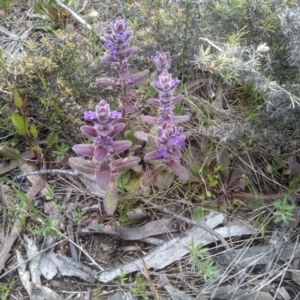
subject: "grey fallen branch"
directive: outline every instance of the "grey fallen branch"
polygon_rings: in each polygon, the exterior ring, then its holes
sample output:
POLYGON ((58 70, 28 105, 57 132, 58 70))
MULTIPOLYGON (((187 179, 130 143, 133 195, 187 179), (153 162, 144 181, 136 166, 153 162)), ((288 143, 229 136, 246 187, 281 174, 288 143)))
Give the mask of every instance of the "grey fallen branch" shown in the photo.
MULTIPOLYGON (((243 268, 247 268, 251 266, 260 267, 265 265, 269 265, 270 263, 274 261, 278 263, 280 261, 284 262, 289 260, 292 258, 296 244, 294 243, 288 243, 282 247, 281 251, 277 252, 278 247, 270 245, 261 245, 250 247, 247 249, 240 249, 235 251, 234 258, 235 260, 239 259, 239 263, 243 268)), ((221 253, 218 257, 217 261, 220 265, 225 266, 229 266, 232 262, 232 258, 226 253, 221 253)))
MULTIPOLYGON (((112 269, 100 272, 96 275, 96 279, 102 282, 108 282, 116 278, 120 273, 127 274, 138 271, 146 265, 148 269, 154 268, 155 269, 162 269, 185 256, 188 252, 184 247, 189 246, 193 237, 196 244, 202 243, 202 244, 207 245, 219 240, 219 239, 209 233, 204 229, 194 225, 193 227, 182 233, 177 237, 155 248, 140 259, 137 259, 133 261, 119 266, 112 269)), ((230 223, 226 226, 215 229, 216 232, 223 238, 244 235, 251 235, 256 233, 257 229, 248 226, 240 222, 237 221, 230 223)), ((205 220, 206 225, 211 228, 215 228, 223 223, 224 216, 219 213, 210 213, 205 220)))
POLYGON ((150 206, 155 208, 155 209, 167 214, 180 221, 182 221, 188 224, 199 227, 203 229, 214 236, 222 243, 226 250, 228 250, 229 254, 232 258, 233 260, 234 254, 234 250, 230 248, 230 247, 224 238, 224 237, 219 234, 213 228, 209 227, 206 223, 202 221, 200 222, 196 222, 187 218, 181 216, 165 208, 159 208, 154 204, 150 202, 143 199, 140 199, 141 201, 150 206))
POLYGON ((15 179, 19 179, 25 177, 33 175, 37 175, 54 174, 63 174, 72 176, 76 176, 80 175, 80 172, 67 170, 53 169, 49 170, 43 170, 27 172, 16 176, 15 179))
MULTIPOLYGON (((167 219, 163 219, 150 222, 142 226, 137 227, 133 228, 129 228, 121 226, 117 223, 113 225, 112 224, 106 225, 94 225, 92 224, 85 228, 79 229, 77 233, 84 234, 88 234, 101 233, 113 235, 117 236, 124 240, 142 240, 151 236, 160 235, 166 233, 177 231, 172 225, 174 224, 173 218, 169 218, 167 219)), ((157 243, 157 241, 154 242, 157 243)))

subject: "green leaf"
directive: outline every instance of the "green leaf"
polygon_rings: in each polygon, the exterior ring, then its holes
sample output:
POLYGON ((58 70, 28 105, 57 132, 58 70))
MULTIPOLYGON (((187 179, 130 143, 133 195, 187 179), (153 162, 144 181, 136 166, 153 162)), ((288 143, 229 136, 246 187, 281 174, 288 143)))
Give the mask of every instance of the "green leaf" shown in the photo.
POLYGON ((140 190, 140 179, 135 172, 131 172, 130 175, 130 177, 127 183, 124 187, 127 192, 132 193, 136 192, 136 191, 140 190))
POLYGON ((39 3, 39 1, 35 0, 34 3, 34 7, 33 8, 35 13, 39 15, 43 14, 42 13, 41 7, 39 3))
POLYGON ((50 133, 47 137, 47 148, 51 148, 55 143, 57 143, 58 138, 57 134, 53 133, 50 133))
POLYGON ((43 77, 39 75, 38 76, 40 79, 44 88, 48 95, 49 97, 50 95, 50 93, 45 81, 44 77, 43 77))
POLYGON ((0 148, 0 154, 1 154, 6 158, 13 160, 23 160, 21 156, 17 150, 16 149, 7 147, 8 146, 1 145, 0 148))
POLYGON ((130 170, 125 172, 124 172, 119 175, 117 180, 117 184, 120 188, 124 189, 124 188, 128 183, 131 175, 131 171, 130 170))
POLYGON ((29 149, 34 152, 41 152, 42 149, 37 145, 34 146, 29 149))
POLYGON ((190 162, 189 165, 190 170, 193 176, 194 175, 195 177, 199 177, 199 172, 202 166, 202 164, 200 163, 190 162))
POLYGON ((30 132, 34 138, 35 139, 37 139, 38 135, 38 131, 35 125, 33 124, 31 124, 30 127, 30 132))
POLYGON ((106 193, 103 200, 104 208, 105 212, 109 215, 112 215, 115 211, 117 207, 118 203, 117 184, 116 179, 114 178, 110 180, 106 193))
POLYGON ((27 132, 27 125, 26 120, 24 121, 23 117, 18 114, 14 113, 12 113, 11 119, 15 129, 18 134, 25 136, 27 132))
POLYGON ((3 57, 3 53, 1 48, 0 51, 0 67, 3 67, 4 66, 3 57))
POLYGON ((43 217, 43 216, 39 214, 39 213, 33 204, 27 197, 23 192, 19 191, 16 187, 12 186, 12 187, 16 193, 17 193, 20 198, 20 200, 26 204, 31 212, 32 212, 41 219, 41 220, 44 224, 46 221, 43 217))
POLYGON ((21 109, 23 105, 23 101, 20 96, 18 92, 16 92, 18 91, 14 89, 13 92, 14 102, 17 108, 21 109))

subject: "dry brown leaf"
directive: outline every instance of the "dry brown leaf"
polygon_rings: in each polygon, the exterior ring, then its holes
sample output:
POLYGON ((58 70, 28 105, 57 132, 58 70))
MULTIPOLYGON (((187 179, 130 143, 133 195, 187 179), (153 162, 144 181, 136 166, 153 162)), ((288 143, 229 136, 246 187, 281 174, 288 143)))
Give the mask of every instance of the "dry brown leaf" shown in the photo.
POLYGON ((273 300, 273 298, 270 294, 263 292, 257 292, 251 293, 251 290, 243 289, 241 289, 237 287, 229 285, 226 286, 218 287, 217 290, 212 293, 214 299, 216 298, 222 300, 231 300, 237 298, 245 300, 273 300), (243 298, 238 298, 241 297, 243 298))

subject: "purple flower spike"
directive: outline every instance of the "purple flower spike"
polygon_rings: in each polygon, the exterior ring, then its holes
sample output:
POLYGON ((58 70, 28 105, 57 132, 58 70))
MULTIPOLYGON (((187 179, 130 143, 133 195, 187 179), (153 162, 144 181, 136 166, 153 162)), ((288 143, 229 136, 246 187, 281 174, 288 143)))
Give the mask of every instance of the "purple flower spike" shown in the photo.
MULTIPOLYGON (((170 52, 161 52, 161 53, 157 51, 155 56, 154 54, 151 58, 156 68, 156 77, 157 77, 164 71, 168 71, 170 68, 172 60, 171 60, 170 56, 170 52)), ((154 79, 155 81, 155 78, 154 79)))
POLYGON ((120 17, 118 17, 118 18, 114 20, 111 24, 111 27, 114 32, 114 33, 118 34, 120 33, 124 33, 126 30, 128 25, 126 21, 125 23, 125 20, 120 17))
POLYGON ((179 83, 180 82, 177 78, 173 79, 172 80, 172 75, 170 74, 166 71, 165 71, 158 77, 158 81, 156 81, 152 84, 155 89, 160 93, 166 93, 170 94, 176 87, 179 83))

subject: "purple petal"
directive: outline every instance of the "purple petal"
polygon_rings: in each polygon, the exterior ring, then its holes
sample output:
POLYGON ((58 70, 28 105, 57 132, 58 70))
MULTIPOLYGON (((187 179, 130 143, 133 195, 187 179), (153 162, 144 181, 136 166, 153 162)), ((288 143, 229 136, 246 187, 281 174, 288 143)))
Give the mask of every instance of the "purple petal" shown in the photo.
POLYGON ((94 145, 88 144, 77 144, 72 147, 73 151, 74 151, 78 154, 86 156, 93 156, 94 154, 95 149, 94 145))
POLYGON ((122 116, 121 112, 115 110, 115 111, 110 112, 109 114, 109 118, 112 119, 117 119, 121 118, 121 114, 122 116))
POLYGON ((185 181, 189 179, 189 174, 186 168, 179 163, 174 160, 171 160, 167 165, 173 172, 173 173, 181 179, 185 181))
POLYGON ((86 125, 82 125, 84 126, 81 126, 81 130, 85 133, 91 136, 96 138, 98 135, 98 134, 95 128, 91 126, 86 125))
POLYGON ((168 155, 168 153, 166 149, 164 148, 162 148, 156 151, 156 155, 158 158, 162 158, 162 159, 167 157, 168 155))
POLYGON ((96 166, 95 162, 87 160, 81 157, 70 157, 68 163, 69 165, 72 169, 86 174, 93 175, 95 174, 96 166))
POLYGON ((132 168, 139 163, 141 159, 139 157, 135 156, 131 156, 126 158, 114 160, 112 163, 113 167, 112 169, 114 174, 126 171, 132 168))
POLYGON ((102 165, 100 169, 96 170, 95 174, 96 182, 99 187, 104 190, 106 189, 109 183, 111 175, 111 170, 109 166, 108 165, 104 165, 103 167, 102 165))
POLYGON ((89 121, 95 120, 97 117, 96 113, 92 111, 84 111, 84 120, 89 121))
POLYGON ((107 86, 119 87, 121 86, 120 79, 118 78, 97 78, 96 81, 97 84, 107 86))
POLYGON ((124 151, 128 149, 132 144, 132 142, 127 140, 121 140, 123 141, 118 141, 114 142, 112 149, 112 154, 116 154, 124 151))
POLYGON ((100 161, 104 160, 106 157, 108 153, 108 151, 104 148, 100 146, 99 146, 95 148, 94 152, 94 156, 95 160, 99 162, 100 161))

